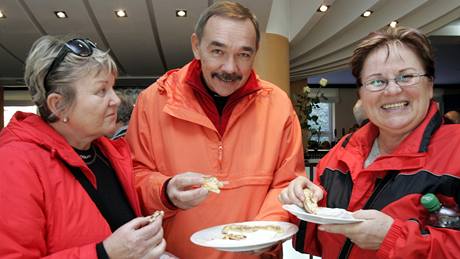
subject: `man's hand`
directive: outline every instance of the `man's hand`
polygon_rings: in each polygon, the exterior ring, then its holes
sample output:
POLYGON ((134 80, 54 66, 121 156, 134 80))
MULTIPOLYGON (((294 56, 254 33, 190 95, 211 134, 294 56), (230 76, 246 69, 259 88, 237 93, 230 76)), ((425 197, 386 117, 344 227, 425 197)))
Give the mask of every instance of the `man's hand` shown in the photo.
POLYGON ((376 250, 380 248, 380 246, 394 221, 393 218, 377 210, 360 210, 352 214, 356 219, 366 219, 365 221, 351 224, 327 224, 319 226, 319 230, 345 235, 348 238, 359 247, 365 249, 376 250))
POLYGON ((186 172, 175 176, 170 180, 167 186, 167 194, 173 204, 177 207, 183 209, 188 209, 194 207, 198 205, 207 197, 208 193, 207 189, 201 188, 205 175, 197 173, 190 172, 186 172))
POLYGON ((279 199, 282 204, 295 204, 300 207, 304 209, 303 202, 305 199, 305 195, 303 190, 306 188, 312 192, 312 201, 317 202, 323 198, 323 190, 318 186, 311 182, 310 180, 303 176, 299 176, 289 183, 288 187, 282 190, 279 196, 279 199))

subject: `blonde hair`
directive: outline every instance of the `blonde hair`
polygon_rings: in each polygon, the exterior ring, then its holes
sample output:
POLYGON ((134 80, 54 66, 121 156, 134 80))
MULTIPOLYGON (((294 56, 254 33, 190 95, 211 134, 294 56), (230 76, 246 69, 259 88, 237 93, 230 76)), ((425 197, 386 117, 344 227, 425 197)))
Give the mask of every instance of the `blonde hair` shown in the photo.
POLYGON ((47 35, 39 38, 33 44, 26 60, 24 79, 25 83, 29 90, 33 101, 37 106, 41 117, 48 122, 54 122, 59 119, 55 114, 51 112, 47 104, 47 96, 51 93, 57 93, 63 96, 63 101, 58 109, 63 111, 73 105, 75 98, 75 93, 74 83, 87 76, 100 74, 102 72, 109 72, 117 76, 118 72, 116 64, 109 54, 109 51, 104 51, 94 48, 91 56, 87 57, 81 57, 70 52, 65 57, 55 70, 48 75, 47 85, 50 91, 46 91, 44 79, 51 65, 56 57, 68 40, 75 38, 70 36, 53 36, 47 35))

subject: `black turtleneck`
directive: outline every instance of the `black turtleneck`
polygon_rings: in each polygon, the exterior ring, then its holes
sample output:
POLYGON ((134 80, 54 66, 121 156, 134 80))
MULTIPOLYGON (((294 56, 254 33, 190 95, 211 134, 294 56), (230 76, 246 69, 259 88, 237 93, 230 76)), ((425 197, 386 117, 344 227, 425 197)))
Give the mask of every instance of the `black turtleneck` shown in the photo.
POLYGON ((89 150, 82 150, 74 149, 91 170, 96 177, 97 187, 96 191, 104 208, 108 213, 107 221, 113 231, 129 221, 136 217, 134 212, 127 198, 120 182, 113 168, 106 157, 102 153, 94 144, 89 150))
POLYGON ((221 96, 210 89, 206 84, 203 78, 202 79, 203 85, 204 85, 206 89, 209 94, 213 99, 220 116, 222 116, 223 110, 226 104, 229 97, 227 96, 221 96))

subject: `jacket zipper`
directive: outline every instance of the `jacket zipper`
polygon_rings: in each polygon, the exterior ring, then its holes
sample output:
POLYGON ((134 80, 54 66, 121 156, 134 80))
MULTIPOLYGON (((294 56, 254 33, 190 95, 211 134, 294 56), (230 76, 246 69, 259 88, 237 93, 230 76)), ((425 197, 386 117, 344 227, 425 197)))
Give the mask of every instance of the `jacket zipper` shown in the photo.
MULTIPOLYGON (((391 180, 397 175, 397 171, 389 171, 386 176, 382 179, 377 179, 378 183, 377 182, 375 190, 363 208, 364 209, 371 209, 374 204, 375 200, 377 200, 378 195, 382 192, 391 180)), ((347 238, 342 248, 338 258, 341 259, 346 259, 348 258, 353 246, 353 244, 349 238, 347 238)))
POLYGON ((222 166, 223 154, 223 144, 221 140, 218 145, 218 158, 220 170, 222 170, 222 166))

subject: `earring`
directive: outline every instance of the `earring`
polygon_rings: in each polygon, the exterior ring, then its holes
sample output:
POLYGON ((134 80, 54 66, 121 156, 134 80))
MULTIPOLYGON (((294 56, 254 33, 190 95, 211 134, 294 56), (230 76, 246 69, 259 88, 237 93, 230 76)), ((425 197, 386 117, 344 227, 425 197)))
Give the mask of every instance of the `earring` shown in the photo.
POLYGON ((66 117, 64 117, 63 120, 64 123, 67 123, 68 122, 68 118, 66 117))

